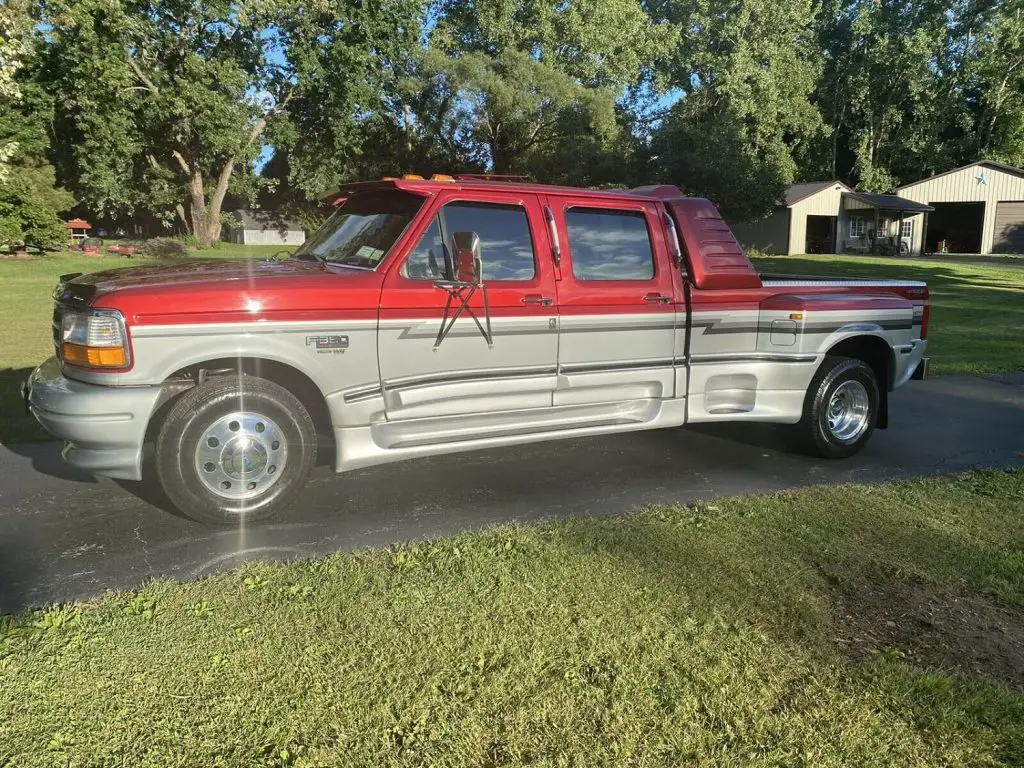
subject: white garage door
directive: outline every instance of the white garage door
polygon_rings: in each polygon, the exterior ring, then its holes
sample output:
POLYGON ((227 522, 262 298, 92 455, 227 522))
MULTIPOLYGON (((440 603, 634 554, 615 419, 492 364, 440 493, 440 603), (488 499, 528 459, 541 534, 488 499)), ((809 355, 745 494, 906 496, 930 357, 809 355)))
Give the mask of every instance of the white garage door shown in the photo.
POLYGON ((993 251, 997 253, 1024 253, 1024 202, 999 202, 996 207, 993 246, 993 251))

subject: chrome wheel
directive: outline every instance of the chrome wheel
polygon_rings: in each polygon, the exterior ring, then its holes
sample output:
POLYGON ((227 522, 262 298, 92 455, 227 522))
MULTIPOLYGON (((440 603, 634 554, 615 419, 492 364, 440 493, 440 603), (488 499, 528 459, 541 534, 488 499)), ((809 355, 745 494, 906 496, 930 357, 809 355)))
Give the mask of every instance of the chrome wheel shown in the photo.
POLYGON ((836 440, 843 443, 853 443, 868 429, 870 409, 870 398, 866 388, 860 381, 848 380, 837 387, 830 399, 826 413, 826 418, 829 431, 836 440))
POLYGON ((288 454, 284 434, 274 421, 258 413, 236 412, 219 418, 202 433, 195 450, 195 469, 202 484, 211 492, 226 499, 245 500, 259 496, 276 483, 286 466, 288 454))

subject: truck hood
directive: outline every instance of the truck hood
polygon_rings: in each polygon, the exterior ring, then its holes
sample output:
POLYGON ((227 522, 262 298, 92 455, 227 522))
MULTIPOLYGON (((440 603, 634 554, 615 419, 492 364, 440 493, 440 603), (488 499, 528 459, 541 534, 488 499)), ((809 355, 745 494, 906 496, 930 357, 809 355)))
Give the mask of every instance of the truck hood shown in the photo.
POLYGON ((292 319, 338 310, 377 308, 383 275, 372 271, 295 259, 276 261, 210 259, 151 266, 108 270, 86 275, 63 277, 54 296, 60 302, 72 305, 89 305, 120 310, 131 323, 170 322, 212 322, 225 321, 235 315, 253 320, 292 319))
MULTIPOLYGON (((90 292, 96 296, 120 290, 147 287, 170 287, 175 285, 231 281, 250 281, 268 277, 283 277, 299 275, 322 274, 325 270, 319 262, 295 259, 276 261, 248 259, 203 259, 168 264, 112 269, 74 277, 69 283, 79 289, 80 293, 90 292)), ((344 268, 330 268, 333 273, 358 271, 344 268)))

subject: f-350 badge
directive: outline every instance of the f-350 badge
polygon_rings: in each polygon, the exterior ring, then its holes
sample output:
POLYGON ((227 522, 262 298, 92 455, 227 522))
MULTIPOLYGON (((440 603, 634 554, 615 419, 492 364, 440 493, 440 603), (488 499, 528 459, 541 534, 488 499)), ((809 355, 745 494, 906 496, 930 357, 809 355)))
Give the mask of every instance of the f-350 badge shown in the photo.
POLYGON ((311 335, 306 337, 306 346, 315 348, 317 354, 343 354, 345 350, 349 347, 349 337, 346 335, 311 335))

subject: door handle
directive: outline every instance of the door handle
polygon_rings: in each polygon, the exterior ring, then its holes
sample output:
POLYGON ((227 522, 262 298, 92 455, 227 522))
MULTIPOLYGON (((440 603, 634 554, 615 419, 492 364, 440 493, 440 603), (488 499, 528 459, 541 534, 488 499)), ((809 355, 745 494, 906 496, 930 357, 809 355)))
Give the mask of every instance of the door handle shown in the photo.
POLYGON ((671 301, 671 297, 663 294, 652 293, 644 295, 643 300, 648 303, 659 303, 666 304, 671 301))
POLYGON ((549 297, 531 294, 523 297, 520 303, 527 304, 537 304, 547 306, 551 306, 553 303, 553 299, 549 297))

